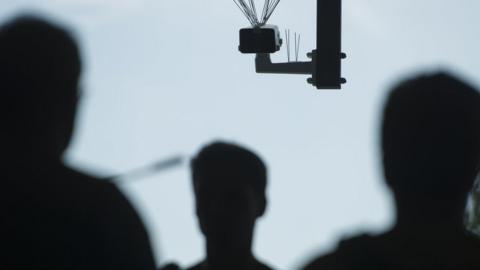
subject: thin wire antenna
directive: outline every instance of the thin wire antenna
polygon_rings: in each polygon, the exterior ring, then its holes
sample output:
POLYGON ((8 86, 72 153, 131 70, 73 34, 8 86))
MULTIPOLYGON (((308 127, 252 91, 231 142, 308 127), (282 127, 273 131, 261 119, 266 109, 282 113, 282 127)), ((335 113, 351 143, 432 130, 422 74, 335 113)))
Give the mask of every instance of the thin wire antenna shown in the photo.
POLYGON ((245 0, 233 0, 234 2, 244 15, 253 27, 255 27, 255 20, 254 20, 249 8, 245 2, 243 1, 245 0))
POLYGON ((265 1, 262 13, 262 22, 265 22, 265 19, 267 15, 268 9, 270 4, 270 0, 265 0, 265 1))
POLYGON ((253 27, 255 24, 255 23, 253 19, 252 20, 252 15, 249 8, 243 0, 234 0, 235 3, 239 8, 252 25, 253 27))
POLYGON ((287 57, 289 63, 290 61, 290 30, 285 30, 286 41, 287 47, 287 57))
POLYGON ((297 38, 297 33, 295 33, 295 47, 296 61, 298 62, 299 57, 300 41, 300 37, 301 37, 299 33, 298 36, 298 41, 297 38))
POLYGON ((234 2, 244 15, 253 27, 261 27, 265 25, 271 16, 281 0, 265 0, 265 2, 260 19, 258 16, 257 9, 255 4, 255 0, 233 0, 234 2))
POLYGON ((294 61, 298 61, 297 50, 298 45, 297 42, 297 34, 298 33, 294 32, 294 42, 295 48, 294 46, 294 51, 296 58, 295 58, 296 60, 294 61))
POLYGON ((250 0, 250 4, 251 12, 254 16, 252 17, 255 19, 255 23, 258 25, 259 24, 257 10, 256 12, 256 8, 254 0, 250 0))
POLYGON ((281 0, 273 0, 273 1, 268 9, 268 11, 267 15, 264 19, 265 24, 270 18, 274 11, 278 5, 280 1, 281 0))

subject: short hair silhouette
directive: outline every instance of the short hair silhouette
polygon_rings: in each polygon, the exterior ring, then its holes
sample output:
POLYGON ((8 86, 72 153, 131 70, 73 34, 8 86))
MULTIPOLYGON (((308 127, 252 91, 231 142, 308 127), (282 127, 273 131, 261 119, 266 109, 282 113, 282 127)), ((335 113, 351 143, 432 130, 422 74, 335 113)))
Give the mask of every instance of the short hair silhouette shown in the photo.
POLYGON ((255 224, 256 220, 264 214, 266 206, 267 169, 262 160, 253 152, 237 145, 221 142, 215 142, 203 148, 191 162, 193 183, 196 205, 196 211, 199 222, 200 228, 206 239, 207 258, 201 263, 189 268, 194 270, 201 269, 240 269, 244 270, 257 269, 271 269, 267 266, 256 260, 251 251, 255 224))
POLYGON ((392 89, 385 104, 381 132, 382 137, 381 141, 385 178, 394 195, 397 212, 396 225, 389 231, 377 236, 363 235, 342 241, 335 252, 319 257, 304 268, 310 270, 330 269, 335 270, 360 269, 455 269, 468 270, 478 269, 480 265, 480 241, 466 234, 463 223, 467 196, 478 173, 480 161, 480 94, 475 88, 452 75, 442 72, 429 75, 423 75, 403 81, 392 89))
POLYGON ((416 198, 421 200, 432 199, 443 199, 451 204, 451 199, 463 200, 472 187, 473 181, 479 169, 480 145, 480 95, 473 87, 446 73, 440 73, 428 76, 423 76, 405 81, 394 88, 387 100, 384 112, 382 128, 382 142, 383 158, 387 182, 394 191, 406 195, 408 200, 416 198))
POLYGON ((237 145, 221 142, 215 142, 203 148, 192 161, 192 167, 194 186, 196 187, 201 182, 208 185, 210 177, 216 177, 222 175, 227 175, 231 177, 227 181, 234 181, 242 185, 249 186, 260 196, 265 196, 267 180, 267 172, 266 167, 262 160, 253 152, 237 145))
POLYGON ((0 234, 3 255, 0 261, 0 269, 136 269, 155 270, 155 263, 145 227, 132 206, 114 184, 83 174, 64 165, 61 160, 61 155, 69 144, 73 131, 78 95, 78 83, 81 70, 79 51, 75 41, 69 33, 61 27, 42 19, 30 16, 21 16, 0 27, 0 123, 2 127, 0 146, 3 156, 0 173, 2 180, 0 211, 2 215, 0 234))
POLYGON ((53 158, 60 155, 68 145, 72 134, 78 94, 78 85, 81 68, 79 49, 70 33, 42 19, 32 16, 22 16, 0 27, 0 84, 2 88, 2 99, 1 104, 5 113, 1 115, 3 124, 9 127, 6 131, 10 138, 7 145, 16 149, 20 148, 35 151, 47 152, 53 158))

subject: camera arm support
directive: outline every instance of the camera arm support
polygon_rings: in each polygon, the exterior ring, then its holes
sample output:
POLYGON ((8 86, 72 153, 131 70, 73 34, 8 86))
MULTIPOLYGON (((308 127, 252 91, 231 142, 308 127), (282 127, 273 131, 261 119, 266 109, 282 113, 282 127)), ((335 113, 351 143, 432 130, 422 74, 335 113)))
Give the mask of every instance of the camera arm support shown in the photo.
MULTIPOLYGON (((285 74, 308 75, 312 75, 312 77, 307 79, 307 82, 314 85, 318 85, 315 79, 316 69, 316 51, 311 52, 306 55, 313 60, 312 61, 304 62, 292 62, 276 63, 272 63, 271 59, 270 54, 266 53, 260 53, 256 54, 255 65, 256 69, 256 73, 263 74, 285 74)), ((345 60, 346 54, 341 52, 340 58, 345 60)), ((340 77, 340 83, 346 83, 346 79, 340 77)))
POLYGON ((306 81, 320 89, 340 89, 342 84, 346 83, 345 79, 341 77, 341 59, 346 58, 346 54, 341 52, 341 0, 317 0, 317 49, 306 55, 313 60, 309 62, 300 62, 272 63, 269 53, 256 53, 256 73, 291 74, 302 74, 313 75, 306 81))
POLYGON ((270 56, 270 54, 266 53, 260 53, 256 55, 256 60, 255 58, 256 68, 256 72, 259 73, 285 74, 295 74, 312 75, 313 68, 314 66, 313 61, 307 62, 296 62, 276 63, 272 63, 270 56))
POLYGON ((313 68, 313 61, 307 62, 298 62, 276 63, 274 64, 270 58, 270 54, 266 53, 258 53, 255 59, 255 67, 257 73, 262 73, 285 74, 302 74, 311 75, 313 68))

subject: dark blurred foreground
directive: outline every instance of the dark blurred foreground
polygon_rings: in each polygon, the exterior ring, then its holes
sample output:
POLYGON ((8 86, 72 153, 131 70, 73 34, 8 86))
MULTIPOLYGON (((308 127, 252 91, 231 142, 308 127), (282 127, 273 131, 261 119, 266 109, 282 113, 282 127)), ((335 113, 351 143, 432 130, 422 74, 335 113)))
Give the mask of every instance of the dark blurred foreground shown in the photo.
MULTIPOLYGON (((3 185, 0 191, 1 205, 0 241, 2 246, 1 269, 155 269, 156 265, 144 225, 131 205, 114 185, 68 168, 62 163, 61 158, 71 139, 79 93, 78 82, 82 67, 78 47, 70 34, 61 28, 37 18, 21 17, 0 27, 0 114, 3 185)), ((476 89, 446 72, 406 80, 392 90, 385 105, 381 133, 385 184, 393 191, 398 216, 395 226, 388 232, 375 236, 364 235, 341 241, 336 251, 319 257, 305 266, 305 270, 338 269, 480 269, 480 241, 465 230, 464 213, 466 200, 480 169, 480 95, 476 89)), ((251 151, 235 144, 216 142, 203 148, 191 162, 193 188, 200 229, 205 238, 206 258, 188 269, 195 270, 268 270, 272 268, 256 259, 251 248, 257 219, 266 214, 267 169, 260 157, 251 151)), ((288 244, 279 239, 278 248, 288 249, 288 244)), ((305 209, 314 211, 316 205, 305 205, 305 209)), ((177 269, 176 265, 168 265, 164 269, 177 269)))

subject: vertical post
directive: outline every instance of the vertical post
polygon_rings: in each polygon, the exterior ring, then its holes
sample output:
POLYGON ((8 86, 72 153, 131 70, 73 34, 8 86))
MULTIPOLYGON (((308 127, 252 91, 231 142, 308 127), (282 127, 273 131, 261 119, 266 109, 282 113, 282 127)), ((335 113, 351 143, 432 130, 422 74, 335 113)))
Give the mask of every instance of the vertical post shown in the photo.
POLYGON ((341 26, 342 10, 341 0, 317 0, 317 45, 315 66, 313 82, 318 89, 340 89, 345 80, 341 78, 341 58, 343 58, 341 50, 341 26))

